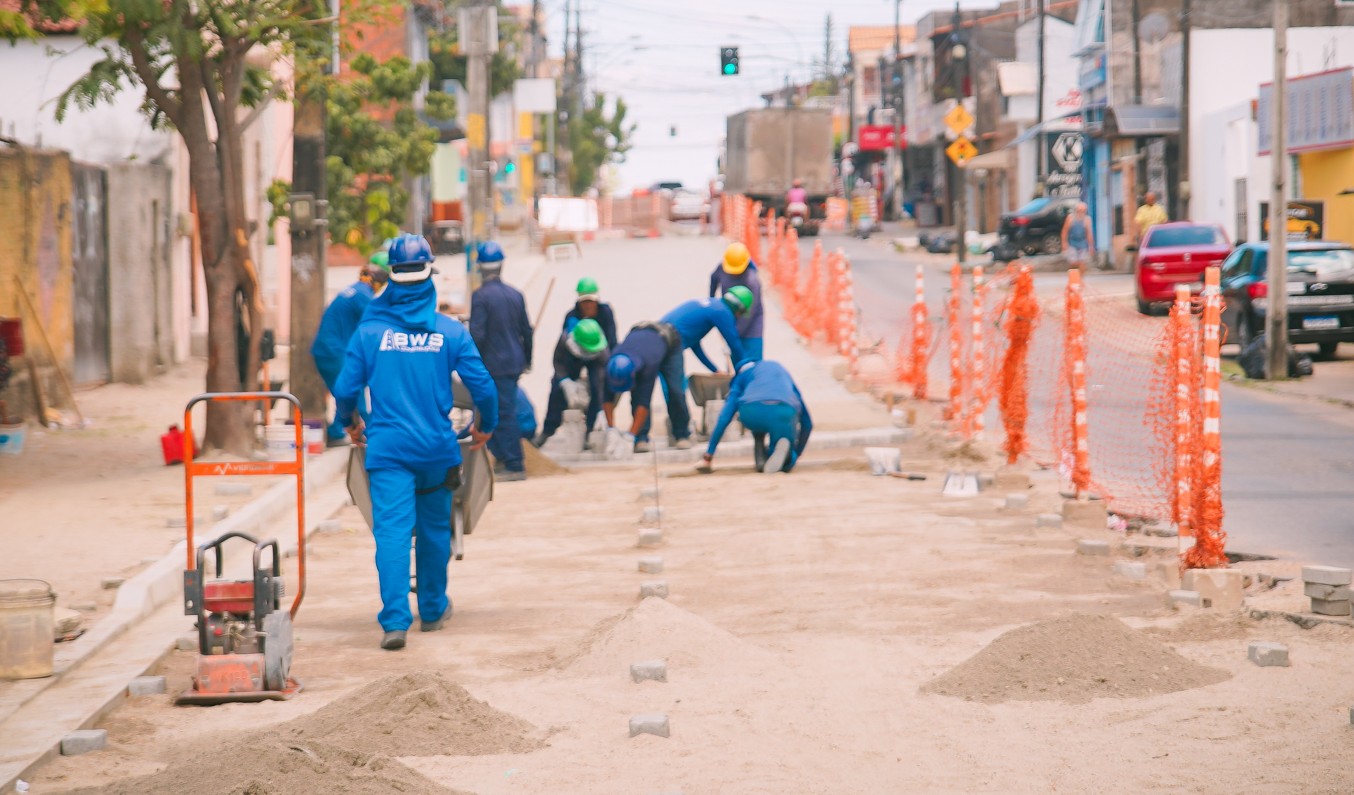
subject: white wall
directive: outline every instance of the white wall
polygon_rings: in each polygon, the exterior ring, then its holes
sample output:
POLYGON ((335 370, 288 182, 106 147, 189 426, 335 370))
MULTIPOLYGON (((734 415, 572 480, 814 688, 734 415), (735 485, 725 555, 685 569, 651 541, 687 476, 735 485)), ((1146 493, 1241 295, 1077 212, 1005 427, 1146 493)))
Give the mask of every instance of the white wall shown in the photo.
MULTIPOLYGON (((1220 222, 1231 235, 1235 232, 1234 179, 1247 176, 1241 168, 1249 169, 1248 199, 1251 206, 1248 239, 1258 239, 1254 208, 1259 200, 1268 198, 1269 157, 1254 157, 1256 137, 1248 103, 1257 96, 1260 84, 1273 81, 1273 32, 1269 29, 1218 29, 1193 31, 1191 42, 1190 109, 1191 131, 1190 152, 1192 197, 1189 216, 1194 220, 1220 222), (1248 147, 1250 151, 1236 152, 1238 147, 1248 147)), ((1322 27, 1289 29, 1287 72, 1290 78, 1354 65, 1354 27, 1322 27)))

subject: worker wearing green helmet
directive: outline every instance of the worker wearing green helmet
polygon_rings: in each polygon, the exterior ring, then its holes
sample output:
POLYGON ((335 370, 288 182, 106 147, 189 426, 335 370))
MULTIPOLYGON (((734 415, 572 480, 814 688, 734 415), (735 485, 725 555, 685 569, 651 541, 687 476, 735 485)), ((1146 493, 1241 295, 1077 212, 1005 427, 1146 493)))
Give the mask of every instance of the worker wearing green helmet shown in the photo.
POLYGON ((564 411, 569 408, 583 408, 585 412, 585 433, 583 442, 586 446, 586 432, 592 430, 602 407, 605 371, 610 349, 601 325, 594 318, 584 318, 577 321, 571 330, 561 334, 554 351, 553 362, 554 369, 546 413, 540 434, 531 441, 539 448, 556 433, 562 423, 564 411), (586 387, 582 380, 583 373, 587 374, 586 387))
POLYGON ((568 333, 581 319, 594 319, 599 325, 602 331, 608 348, 613 350, 617 344, 617 337, 615 316, 610 303, 601 302, 598 284, 593 278, 583 277, 578 281, 576 289, 577 297, 575 304, 566 315, 562 331, 568 333))

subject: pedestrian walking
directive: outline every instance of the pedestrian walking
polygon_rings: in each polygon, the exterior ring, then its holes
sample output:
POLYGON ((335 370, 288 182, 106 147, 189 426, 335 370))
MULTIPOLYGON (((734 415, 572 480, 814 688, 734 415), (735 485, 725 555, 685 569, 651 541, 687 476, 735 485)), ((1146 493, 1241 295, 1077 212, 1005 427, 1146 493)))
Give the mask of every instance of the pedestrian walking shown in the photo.
POLYGON ((806 447, 812 428, 812 421, 802 396, 788 371, 776 361, 764 360, 759 362, 743 362, 731 382, 728 396, 713 430, 700 469, 710 471, 718 444, 735 415, 753 435, 757 471, 769 474, 791 471, 806 447))
MULTIPOLYGON (((335 394, 334 386, 344 365, 347 347, 359 324, 367 307, 388 280, 387 252, 379 250, 359 273, 358 281, 342 290, 325 310, 311 347, 311 353, 317 369, 331 395, 335 394)), ((348 438, 340 415, 336 412, 334 419, 329 423, 326 434, 329 447, 344 444, 348 438)), ((360 410, 365 412, 365 405, 359 405, 360 410)))
POLYGON ((370 303, 346 350, 344 364, 334 387, 339 417, 355 441, 366 440, 366 464, 371 492, 377 570, 383 607, 377 617, 383 631, 382 649, 403 649, 412 618, 409 602, 410 535, 415 534, 417 602, 421 631, 438 631, 453 611, 447 592, 447 573, 452 541, 452 493, 460 484, 461 458, 457 435, 449 418, 453 403, 452 376, 455 372, 471 394, 478 414, 470 432, 475 450, 484 446, 497 425, 500 400, 493 382, 468 331, 458 322, 437 313, 431 249, 423 237, 406 234, 396 238, 389 249, 390 287, 370 303), (355 409, 362 394, 370 394, 370 419, 364 421, 355 409))
POLYGON ((496 242, 486 241, 477 245, 477 260, 483 280, 482 285, 471 297, 470 332, 497 387, 499 404, 499 426, 488 446, 498 463, 495 470, 498 481, 517 481, 526 479, 522 442, 522 433, 516 414, 516 398, 519 377, 529 369, 532 356, 533 334, 522 293, 502 281, 503 251, 496 242))
POLYGON ((618 345, 616 322, 614 312, 610 304, 600 300, 600 294, 597 282, 589 277, 583 277, 577 284, 577 298, 575 304, 566 315, 564 321, 563 332, 570 332, 579 321, 585 319, 593 319, 599 324, 608 348, 613 349, 618 345))
POLYGON ((1147 230, 1156 225, 1168 222, 1168 215, 1164 208, 1157 203, 1158 196, 1152 191, 1147 191, 1144 196, 1143 204, 1137 208, 1134 218, 1140 243, 1147 230))
POLYGON ((1074 265, 1084 273, 1087 263, 1094 252, 1094 245, 1091 225, 1087 212, 1087 205, 1083 202, 1078 202, 1073 211, 1065 220, 1061 233, 1062 252, 1070 265, 1074 265))
POLYGON ((532 442, 538 449, 558 430, 563 420, 563 413, 570 405, 569 392, 582 388, 582 376, 586 372, 588 400, 585 415, 585 428, 592 432, 604 402, 604 388, 609 348, 598 320, 586 318, 579 321, 571 330, 561 335, 553 354, 553 373, 547 407, 540 434, 532 442))
POLYGON ((747 359, 758 361, 763 358, 763 330, 764 326, 761 285, 757 265, 751 261, 750 253, 744 244, 736 242, 726 248, 721 262, 710 275, 709 296, 713 298, 728 292, 734 286, 744 286, 753 294, 753 307, 737 318, 736 326, 739 339, 747 359))

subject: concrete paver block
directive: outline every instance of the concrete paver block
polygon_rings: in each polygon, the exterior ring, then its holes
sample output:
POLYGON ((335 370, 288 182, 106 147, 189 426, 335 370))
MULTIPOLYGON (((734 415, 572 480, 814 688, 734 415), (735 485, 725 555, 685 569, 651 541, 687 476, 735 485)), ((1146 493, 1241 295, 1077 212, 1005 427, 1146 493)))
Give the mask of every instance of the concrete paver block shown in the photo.
POLYGON ((1326 566, 1303 566, 1302 571, 1302 578, 1305 583, 1314 583, 1327 585, 1340 586, 1350 585, 1354 575, 1352 569, 1326 566))
POLYGON ((640 530, 638 536, 638 546, 643 547, 652 547, 657 546, 662 543, 663 539, 662 531, 657 529, 650 528, 640 530))
POLYGON ((1242 605, 1248 576, 1245 572, 1232 569, 1190 569, 1185 571, 1182 580, 1182 589, 1198 591, 1208 606, 1218 609, 1236 609, 1242 605))
POLYGON ((1116 574, 1134 580, 1141 580, 1146 578, 1147 574, 1147 565, 1141 562, 1123 561, 1118 561, 1114 563, 1113 569, 1116 574))
POLYGON ((629 734, 631 738, 641 734, 650 734, 660 737, 666 738, 670 737, 670 727, 668 715, 659 713, 637 715, 630 718, 629 727, 629 734))
POLYGON ((645 487, 640 490, 639 495, 639 499, 642 501, 657 499, 661 493, 661 489, 658 487, 645 487))
POLYGON ((177 637, 175 646, 178 651, 196 651, 199 646, 199 640, 197 634, 193 634, 177 637))
POLYGON ((659 557, 645 557, 638 560, 638 571, 642 573, 654 574, 661 573, 664 568, 663 558, 659 557))
POLYGON ((1319 615, 1336 616, 1347 616, 1351 614, 1351 602, 1348 600, 1330 600, 1311 598, 1311 612, 1319 615))
POLYGON ((980 472, 977 476, 979 484, 981 488, 989 488, 995 485, 996 479, 995 473, 991 472, 980 472))
POLYGON ((1354 590, 1347 586, 1338 586, 1315 583, 1304 583, 1304 595, 1313 599, 1354 601, 1354 590))
POLYGON ((651 506, 643 509, 640 519, 641 524, 646 525, 654 525, 661 521, 662 517, 662 508, 655 506, 651 506))
POLYGON ((229 506, 225 505, 215 505, 212 509, 212 520, 218 522, 224 520, 229 516, 230 510, 229 506))
POLYGON ((1061 515, 1052 513, 1039 514, 1035 518, 1035 527, 1040 527, 1057 528, 1062 526, 1063 519, 1061 515))
POLYGON ((640 589, 640 598, 656 597, 666 599, 669 595, 669 588, 666 581, 649 581, 641 584, 640 589))
POLYGON ((1104 529, 1107 525, 1108 515, 1106 502, 1102 500, 1089 500, 1072 499, 1064 501, 1062 508, 1062 518, 1065 523, 1077 526, 1099 529, 1104 529))
POLYGON ((1101 540, 1082 539, 1077 542, 1076 552, 1080 555, 1091 556, 1109 556, 1111 553, 1110 542, 1101 540))
POLYGON ((1207 607, 1201 595, 1196 591, 1179 589, 1168 591, 1168 598, 1172 606, 1184 605, 1198 607, 1207 607))
POLYGON ((104 749, 107 744, 107 731, 103 729, 90 729, 88 730, 77 730, 66 735, 61 739, 60 750, 61 755, 72 756, 104 749))
POLYGON ((252 487, 246 483, 239 483, 221 482, 214 485, 214 493, 218 496, 241 496, 250 494, 252 487))
POLYGON ((319 522, 316 526, 316 532, 321 533, 337 533, 342 531, 342 525, 339 519, 327 519, 319 522))
POLYGON ((1027 508, 1029 503, 1029 494, 1019 493, 1006 494, 1004 507, 1008 510, 1022 510, 1027 508))
POLYGON ((128 696, 133 697, 163 694, 167 692, 166 676, 138 676, 130 682, 127 689, 128 696))
POLYGON ((1273 642, 1253 641, 1248 646, 1248 659, 1257 665, 1263 667, 1286 667, 1290 666, 1288 649, 1285 645, 1273 642))
POLYGON ((630 668, 632 679, 636 684, 645 681, 667 682, 667 676, 666 662, 662 660, 655 660, 633 663, 630 668))
POLYGON ((119 588, 125 581, 125 578, 121 577, 107 577, 101 579, 100 584, 101 589, 110 590, 119 588))

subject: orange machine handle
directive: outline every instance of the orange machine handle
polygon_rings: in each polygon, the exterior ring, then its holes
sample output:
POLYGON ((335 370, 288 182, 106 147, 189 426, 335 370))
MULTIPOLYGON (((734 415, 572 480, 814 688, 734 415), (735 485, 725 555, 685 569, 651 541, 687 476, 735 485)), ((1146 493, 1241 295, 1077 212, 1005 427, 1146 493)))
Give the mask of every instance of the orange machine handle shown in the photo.
POLYGON ((204 393, 190 399, 184 411, 184 459, 186 511, 187 571, 196 569, 193 486, 195 476, 275 475, 294 475, 297 483, 297 557, 299 582, 289 614, 294 618, 304 597, 306 578, 304 448, 304 431, 301 406, 298 399, 292 394, 278 391, 253 391, 225 393, 204 393), (192 408, 200 402, 241 402, 264 401, 265 406, 278 399, 291 402, 295 436, 295 461, 257 462, 196 462, 195 457, 195 438, 192 421, 192 408))

